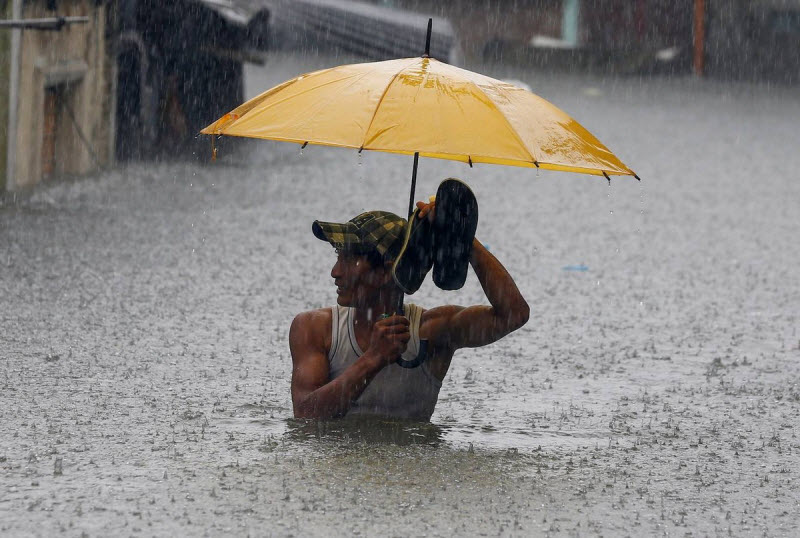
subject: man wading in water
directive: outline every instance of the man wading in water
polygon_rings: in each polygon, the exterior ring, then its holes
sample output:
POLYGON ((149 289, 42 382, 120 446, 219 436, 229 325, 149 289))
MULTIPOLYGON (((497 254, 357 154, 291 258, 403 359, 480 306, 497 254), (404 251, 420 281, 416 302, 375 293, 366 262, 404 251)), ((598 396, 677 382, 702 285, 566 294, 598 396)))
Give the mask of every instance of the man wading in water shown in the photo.
MULTIPOLYGON (((471 248, 464 249, 462 285, 468 259, 491 306, 478 305, 467 307, 448 305, 427 309, 411 304, 404 305, 404 315, 393 314, 403 297, 403 290, 393 276, 393 265, 409 241, 406 220, 387 212, 374 211, 365 213, 343 224, 316 221, 312 229, 316 236, 331 243, 336 248, 337 260, 331 271, 337 290, 337 306, 304 312, 296 316, 291 325, 289 337, 293 364, 291 389, 295 418, 329 418, 346 415, 365 414, 428 421, 433 413, 441 385, 456 350, 467 347, 478 347, 490 344, 524 325, 528 320, 529 308, 513 280, 501 263, 474 237, 474 226, 470 238, 471 248), (427 340, 427 360, 417 368, 403 368, 397 364, 398 356, 412 360, 419 352, 420 340, 427 340)), ((435 221, 436 203, 418 202, 412 220, 415 227, 432 226, 435 221)), ((411 294, 418 288, 429 268, 430 264, 416 278, 411 294)), ((444 279, 434 267, 434 282, 444 279)), ((477 208, 475 204, 475 226, 477 222, 477 208)), ((446 209, 442 201, 440 211, 446 209)))

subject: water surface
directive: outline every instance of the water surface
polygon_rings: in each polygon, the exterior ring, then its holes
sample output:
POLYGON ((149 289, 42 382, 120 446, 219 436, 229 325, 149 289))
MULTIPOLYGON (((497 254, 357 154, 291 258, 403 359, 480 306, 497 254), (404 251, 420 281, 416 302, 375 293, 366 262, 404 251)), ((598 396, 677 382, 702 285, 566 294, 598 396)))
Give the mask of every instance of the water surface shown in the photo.
MULTIPOLYGON (((457 353, 430 425, 387 421, 304 422, 291 420, 287 330, 296 312, 334 304, 333 251, 309 232, 313 219, 346 219, 366 209, 406 210, 412 159, 408 157, 353 152, 266 142, 222 147, 218 163, 133 164, 86 179, 58 181, 0 208, 0 533, 6 535, 166 535, 328 535, 331 530, 354 535, 753 535, 792 536, 798 534, 800 380, 798 200, 800 97, 790 89, 686 79, 598 79, 486 67, 490 75, 521 80, 578 118, 644 179, 606 181, 561 173, 423 160, 417 198, 425 198, 448 175, 469 182, 481 203, 478 236, 504 262, 533 308, 526 327, 490 347, 457 353)), ((343 60, 275 55, 266 66, 247 73, 250 95, 296 74, 343 60)), ((472 274, 463 290, 443 293, 428 282, 409 300, 425 306, 484 302, 480 287, 472 274)))

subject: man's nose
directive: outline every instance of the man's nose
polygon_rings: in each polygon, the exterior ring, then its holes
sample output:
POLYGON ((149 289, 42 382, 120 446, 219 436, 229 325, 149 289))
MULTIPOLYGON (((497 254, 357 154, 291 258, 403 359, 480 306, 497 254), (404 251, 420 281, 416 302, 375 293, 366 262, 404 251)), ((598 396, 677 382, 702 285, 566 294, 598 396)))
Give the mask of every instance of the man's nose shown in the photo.
POLYGON ((333 266, 330 273, 332 278, 336 279, 343 276, 343 274, 341 264, 338 258, 336 262, 333 266))

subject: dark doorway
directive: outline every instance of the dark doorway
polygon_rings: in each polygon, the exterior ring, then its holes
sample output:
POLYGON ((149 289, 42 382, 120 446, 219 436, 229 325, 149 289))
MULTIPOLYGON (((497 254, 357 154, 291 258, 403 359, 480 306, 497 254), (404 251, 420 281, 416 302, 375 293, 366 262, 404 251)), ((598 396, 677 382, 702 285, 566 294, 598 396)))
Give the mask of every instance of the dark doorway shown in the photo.
POLYGON ((120 161, 142 158, 142 131, 141 112, 142 98, 141 91, 142 85, 141 74, 142 68, 140 55, 137 49, 129 49, 121 52, 118 57, 117 109, 116 159, 120 161))

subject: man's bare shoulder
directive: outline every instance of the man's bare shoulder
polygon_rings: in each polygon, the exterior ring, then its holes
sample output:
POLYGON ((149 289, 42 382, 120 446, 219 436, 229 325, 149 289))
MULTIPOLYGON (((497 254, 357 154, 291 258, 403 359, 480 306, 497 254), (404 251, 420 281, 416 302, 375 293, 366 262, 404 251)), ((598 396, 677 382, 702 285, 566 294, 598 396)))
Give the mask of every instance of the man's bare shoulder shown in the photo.
POLYGON ((298 313, 295 317, 293 323, 299 323, 305 325, 309 325, 330 324, 332 321, 332 309, 328 307, 298 313))
POLYGON ((330 337, 332 321, 332 309, 328 307, 302 312, 296 315, 292 322, 290 332, 290 343, 291 345, 292 334, 298 336, 310 344, 323 347, 327 349, 330 345, 330 337))
POLYGON ((423 325, 449 319, 455 314, 463 310, 464 306, 452 305, 444 305, 440 306, 427 309, 423 309, 420 319, 420 324, 423 325))

